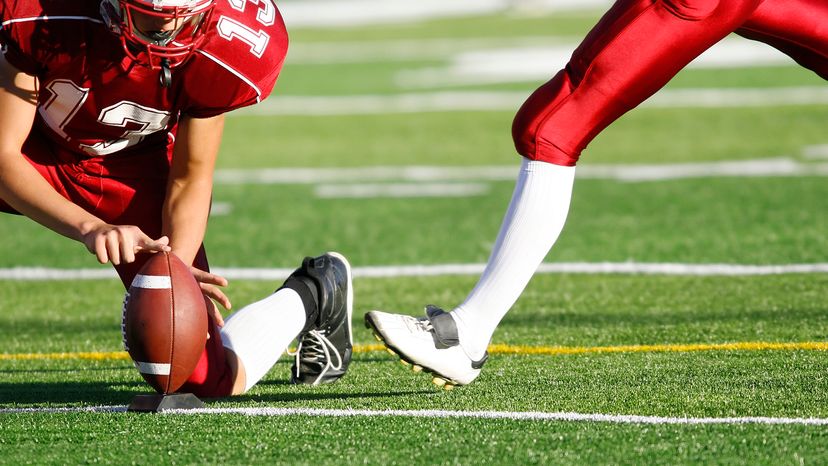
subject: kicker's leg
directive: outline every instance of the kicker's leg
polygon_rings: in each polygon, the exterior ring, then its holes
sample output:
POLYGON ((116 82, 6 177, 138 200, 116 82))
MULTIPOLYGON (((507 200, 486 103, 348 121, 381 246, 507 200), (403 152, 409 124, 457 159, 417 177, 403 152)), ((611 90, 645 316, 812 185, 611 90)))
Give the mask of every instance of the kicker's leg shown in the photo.
POLYGON ((691 60, 742 24, 758 6, 760 0, 620 0, 600 21, 574 53, 569 65, 528 99, 515 118, 513 133, 518 152, 526 158, 510 205, 486 268, 476 286, 463 303, 451 313, 457 323, 460 343, 473 361, 482 356, 498 324, 521 294, 533 274, 555 242, 564 224, 569 208, 576 161, 589 141, 610 123, 657 91, 691 60))
POLYGON ((566 68, 532 94, 517 114, 513 126, 513 134, 517 150, 523 156, 560 165, 574 165, 585 147, 597 134, 623 114, 638 105, 666 84, 674 75, 705 50, 741 26, 759 5, 760 0, 619 0, 605 15, 576 50, 566 68))

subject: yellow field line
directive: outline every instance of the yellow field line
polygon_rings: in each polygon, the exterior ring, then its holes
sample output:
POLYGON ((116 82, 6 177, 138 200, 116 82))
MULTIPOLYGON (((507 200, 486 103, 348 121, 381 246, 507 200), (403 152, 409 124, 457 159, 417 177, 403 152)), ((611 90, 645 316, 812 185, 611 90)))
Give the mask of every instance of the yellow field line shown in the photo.
POLYGON ((121 351, 119 352, 86 352, 64 353, 30 353, 8 354, 0 354, 0 361, 7 360, 55 360, 74 359, 97 360, 129 360, 128 353, 121 351))
POLYGON ((674 344, 652 345, 630 345, 578 347, 532 346, 494 344, 489 347, 489 353, 525 355, 565 355, 595 353, 637 353, 660 352, 725 351, 798 350, 813 350, 828 351, 828 342, 735 342, 733 343, 703 344, 674 344))
MULTIPOLYGON (((493 354, 532 355, 566 355, 612 353, 690 352, 697 351, 758 351, 767 350, 788 351, 797 350, 828 351, 828 342, 736 342, 732 343, 706 344, 623 345, 615 346, 537 346, 494 344, 489 347, 489 352, 493 354)), ((0 354, 0 361, 17 360, 52 360, 73 359, 96 360, 129 360, 127 352, 118 352, 40 353, 0 354)), ((383 351, 385 346, 378 344, 361 345, 354 345, 353 353, 365 353, 383 351)))

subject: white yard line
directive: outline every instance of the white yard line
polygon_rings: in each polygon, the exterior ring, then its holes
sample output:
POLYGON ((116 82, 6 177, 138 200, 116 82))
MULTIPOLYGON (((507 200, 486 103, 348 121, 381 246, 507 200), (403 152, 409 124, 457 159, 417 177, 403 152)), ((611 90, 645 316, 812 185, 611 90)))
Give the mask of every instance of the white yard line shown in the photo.
POLYGON ((312 27, 348 27, 417 22, 431 19, 527 11, 535 13, 547 11, 596 9, 605 9, 612 3, 608 0, 420 0, 415 1, 405 0, 299 0, 279 2, 279 8, 289 28, 312 27))
MULTIPOLYGON (((258 408, 210 408, 187 410, 176 410, 164 411, 165 415, 205 415, 226 414, 279 417, 293 416, 332 417, 387 417, 477 419, 499 419, 527 421, 595 422, 617 424, 673 425, 749 424, 772 425, 808 425, 819 426, 828 425, 828 418, 801 418, 758 416, 736 417, 674 417, 565 412, 511 411, 398 410, 332 409, 300 408, 281 408, 262 407, 258 408)), ((75 408, 0 408, 0 414, 19 414, 32 413, 125 412, 127 406, 95 406, 75 408)))
MULTIPOLYGON (((575 262, 571 263, 542 263, 536 273, 545 274, 635 274, 684 276, 754 276, 823 273, 828 273, 828 263, 772 265, 726 264, 645 263, 631 262, 575 262)), ((480 275, 486 266, 482 263, 462 264, 366 266, 353 267, 353 277, 358 278, 387 278, 462 275, 480 275)), ((88 269, 63 269, 40 267, 15 267, 0 269, 0 280, 19 281, 80 280, 96 280, 116 278, 115 271, 108 268, 88 269)), ((233 268, 213 267, 214 272, 228 279, 245 280, 281 280, 287 278, 295 268, 233 268)))
POLYGON ((227 116, 242 115, 269 116, 315 116, 364 115, 461 111, 516 111, 529 94, 525 91, 438 91, 433 92, 340 96, 304 96, 274 95, 259 104, 231 112, 227 116))
POLYGON ((481 183, 394 183, 392 184, 342 184, 320 185, 315 188, 315 196, 321 198, 402 198, 438 197, 442 198, 453 197, 467 197, 485 195, 489 190, 489 185, 481 183))
MULTIPOLYGON (((395 83, 404 88, 431 88, 449 85, 464 85, 543 81, 550 79, 557 71, 565 67, 578 43, 556 44, 548 40, 537 42, 534 46, 511 47, 507 45, 477 50, 459 50, 450 57, 447 63, 425 68, 421 67, 402 70, 395 75, 395 83)), ((687 68, 723 69, 780 66, 797 66, 791 58, 774 48, 762 43, 732 36, 716 44, 688 64, 687 68)))
MULTIPOLYGON (((434 86, 547 80, 566 64, 583 37, 577 36, 546 35, 542 36, 519 36, 495 38, 483 36, 475 37, 402 39, 324 42, 302 42, 292 45, 286 61, 287 66, 295 64, 321 64, 426 61, 440 60, 446 63, 437 66, 403 69, 396 75, 395 80, 400 86, 414 88, 428 88, 434 86)), ((714 45, 689 64, 688 68, 743 68, 777 66, 798 66, 791 58, 766 44, 733 36, 714 45)))
POLYGON ((823 105, 828 103, 828 86, 810 87, 750 88, 728 89, 709 88, 705 89, 674 89, 660 91, 641 105, 645 108, 673 108, 677 107, 692 108, 725 108, 800 105, 823 105))
POLYGON ((808 176, 828 176, 828 163, 816 163, 802 162, 792 158, 784 157, 736 161, 722 161, 698 163, 652 164, 628 165, 596 165, 584 164, 576 171, 578 178, 595 179, 610 179, 629 182, 660 181, 668 180, 694 178, 727 177, 785 177, 808 176))
POLYGON ((519 158, 514 156, 514 165, 482 166, 383 166, 324 168, 266 168, 244 169, 217 169, 213 180, 215 184, 305 184, 338 183, 382 182, 399 181, 426 182, 449 181, 495 181, 516 180, 519 168, 519 158))
MULTIPOLYGON (((246 169, 222 169, 215 171, 215 184, 301 184, 385 182, 396 181, 421 182, 466 181, 513 181, 517 178, 519 157, 514 156, 515 165, 481 166, 379 166, 348 168, 268 168, 246 169)), ((631 182, 667 180, 689 178, 724 177, 763 177, 828 176, 828 164, 820 161, 814 163, 804 162, 788 157, 734 161, 723 161, 700 163, 653 164, 598 164, 582 163, 575 172, 578 179, 601 179, 631 182)))
POLYGON ((828 160, 828 144, 820 144, 822 145, 807 146, 803 148, 802 153, 803 157, 810 160, 828 160))
POLYGON ((449 2, 441 0, 419 0, 415 2, 400 0, 395 1, 385 0, 317 0, 315 1, 288 1, 279 3, 279 8, 287 25, 291 27, 349 27, 382 24, 407 23, 417 22, 435 18, 456 17, 494 13, 506 7, 505 0, 453 0, 449 2))
POLYGON ((231 214, 233 210, 233 204, 226 202, 221 202, 213 201, 211 206, 210 213, 210 217, 219 216, 226 216, 231 214))
POLYGON ((466 52, 502 48, 517 49, 531 47, 535 47, 539 44, 550 46, 556 45, 570 47, 570 51, 575 49, 578 37, 553 36, 483 37, 476 37, 403 39, 378 41, 379 40, 323 42, 302 42, 290 45, 290 51, 286 59, 285 66, 304 64, 377 63, 436 60, 445 60, 466 52))
MULTIPOLYGON (((377 95, 333 96, 273 96, 259 104, 232 112, 228 115, 285 116, 316 116, 361 115, 462 111, 516 111, 529 95, 525 91, 436 91, 377 95)), ((828 86, 753 88, 711 88, 667 89, 660 91, 640 106, 646 108, 734 108, 790 105, 809 106, 828 104, 828 86)))
POLYGON ((258 416, 291 416, 296 415, 334 417, 395 417, 440 418, 500 419, 519 420, 589 422, 628 424, 680 424, 687 425, 710 424, 785 424, 808 425, 828 425, 828 418, 748 417, 705 418, 599 414, 567 412, 521 412, 499 411, 458 411, 436 410, 366 410, 295 408, 215 408, 210 409, 187 411, 178 411, 174 414, 238 414, 258 416))
MULTIPOLYGON (((417 89, 446 85, 538 81, 547 80, 567 63, 582 38, 567 36, 523 36, 496 38, 482 36, 476 37, 405 39, 378 41, 303 42, 292 45, 286 61, 287 66, 297 64, 320 64, 428 61, 439 60, 447 62, 443 66, 401 70, 394 80, 401 86, 417 89)), ((688 65, 689 68, 746 68, 762 66, 796 66, 795 62, 779 51, 764 44, 737 37, 730 37, 713 46, 688 65)))

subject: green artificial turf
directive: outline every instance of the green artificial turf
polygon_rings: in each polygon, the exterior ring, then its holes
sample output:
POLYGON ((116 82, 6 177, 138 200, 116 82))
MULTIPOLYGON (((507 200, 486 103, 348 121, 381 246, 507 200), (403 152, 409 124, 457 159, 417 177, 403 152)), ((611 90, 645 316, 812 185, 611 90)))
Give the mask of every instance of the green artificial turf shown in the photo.
MULTIPOLYGON (((614 261, 771 264, 823 262, 828 224, 824 202, 828 188, 821 177, 781 178, 711 178, 639 183, 593 180, 577 180, 568 224, 547 261, 614 261)), ((206 243, 213 267, 294 267, 304 255, 335 249, 345 253, 355 266, 486 262, 513 188, 512 182, 494 182, 484 196, 444 198, 317 199, 312 185, 284 186, 253 185, 216 187, 214 200, 231 205, 232 213, 211 218, 206 243)), ((0 234, 7 238, 19 238, 0 246, 0 267, 31 266, 104 268, 79 244, 58 236, 24 218, 0 216, 0 234)))
MULTIPOLYGON (((251 416, 237 414, 151 415, 116 412, 42 412, 46 408, 124 407, 133 396, 150 391, 128 359, 123 358, 120 327, 123 290, 116 278, 96 280, 0 280, 0 464, 822 464, 828 462, 827 426, 740 424, 685 425, 570 421, 409 417, 251 416), (68 359, 27 359, 48 353, 70 353, 68 359), (103 352, 101 360, 78 359, 80 353, 103 352)), ((318 388, 288 384, 292 360, 284 355, 265 379, 244 396, 207 401, 210 408, 247 408, 490 411, 656 416, 682 418, 727 417, 828 418, 828 352, 816 350, 743 350, 615 352, 561 355, 493 354, 476 383, 447 392, 435 390, 426 375, 412 373, 385 351, 358 351, 347 375, 335 384, 318 388)), ((758 276, 686 276, 598 274, 537 274, 497 330, 492 342, 538 348, 744 343, 828 342, 828 277, 823 273, 758 276)), ((816 177, 706 178, 629 183, 583 178, 577 180, 568 224, 546 262, 637 262, 769 265, 825 263, 828 185, 816 177)), ((341 250, 355 267, 486 262, 511 194, 513 181, 470 180, 484 185, 484 194, 469 197, 318 199, 317 184, 217 185, 213 197, 230 211, 211 218, 206 244, 213 267, 295 267, 304 255, 341 250)), ((529 95, 540 82, 405 84, 400 73, 450 67, 461 53, 501 48, 577 44, 601 13, 591 12, 534 15, 507 13, 365 27, 289 30, 296 54, 290 54, 274 95, 295 96, 348 96, 440 91, 512 91, 529 95)), ((218 166, 222 169, 319 168, 394 166, 518 166, 509 131, 514 111, 321 116, 229 116, 218 166)), ((586 150, 580 165, 705 163, 783 157, 815 167, 824 161, 803 156, 809 147, 825 145, 828 110, 815 104, 753 107, 635 109, 601 134, 586 150)), ((365 311, 379 309, 418 315, 428 302, 451 308, 462 301, 478 279, 475 275, 425 277, 355 278, 354 339, 361 349, 376 342, 360 322, 365 311)), ((25 218, 0 215, 0 270, 24 267, 105 269, 81 245, 47 231, 25 218)), ((765 88, 824 85, 811 73, 792 66, 722 69, 689 69, 680 73, 668 88, 765 88)), ((279 282, 232 280, 227 292, 237 309, 272 292, 279 282)))
MULTIPOLYGON (((374 115, 263 117, 240 116, 227 119, 227 132, 219 162, 222 168, 290 167, 357 167, 377 165, 505 165, 518 163, 510 132, 512 112, 449 112, 437 113, 374 115)), ((667 163, 739 160, 785 156, 799 156, 803 147, 824 143, 828 109, 822 106, 770 107, 721 109, 636 109, 623 117, 595 139, 582 155, 582 163, 667 163)))

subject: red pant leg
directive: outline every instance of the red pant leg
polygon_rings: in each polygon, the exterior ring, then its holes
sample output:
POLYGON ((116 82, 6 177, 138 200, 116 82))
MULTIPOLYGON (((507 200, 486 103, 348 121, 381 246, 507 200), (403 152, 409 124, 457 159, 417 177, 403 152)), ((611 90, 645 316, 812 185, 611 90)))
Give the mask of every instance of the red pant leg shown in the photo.
POLYGON ((619 0, 604 16, 576 50, 566 68, 532 94, 516 115, 513 126, 513 136, 517 150, 522 156, 561 165, 573 166, 588 143, 609 124, 659 90, 679 71, 701 53, 743 24, 759 5, 762 0, 619 0))
POLYGON ((828 81, 828 0, 765 0, 755 12, 736 32, 744 37, 765 42, 790 56, 802 66, 812 70, 828 81))
POLYGON ((227 363, 225 350, 222 341, 219 328, 210 315, 209 320, 210 337, 207 341, 205 349, 201 356, 196 368, 178 392, 192 393, 200 397, 213 398, 231 396, 234 381, 232 370, 227 363))

